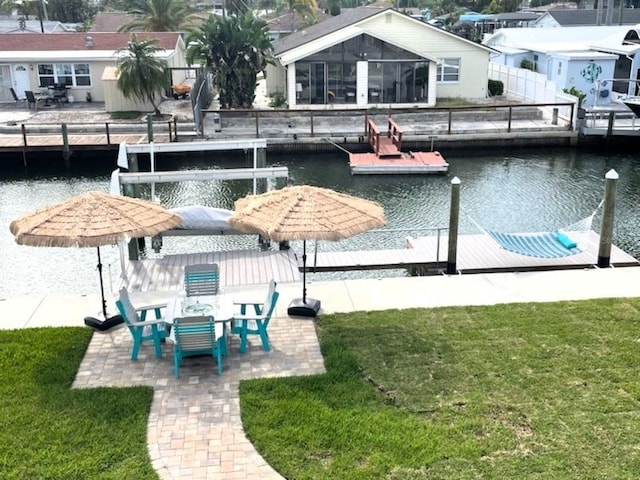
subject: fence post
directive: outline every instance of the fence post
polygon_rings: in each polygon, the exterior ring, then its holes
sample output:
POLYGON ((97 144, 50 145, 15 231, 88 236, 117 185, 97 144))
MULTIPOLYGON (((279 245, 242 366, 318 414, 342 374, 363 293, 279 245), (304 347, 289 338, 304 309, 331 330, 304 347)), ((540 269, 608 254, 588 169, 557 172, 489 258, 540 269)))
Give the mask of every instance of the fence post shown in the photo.
POLYGON ((27 151, 27 143, 26 128, 24 124, 21 124, 21 128, 23 141, 23 150, 22 148, 23 156, 23 163, 24 167, 27 167, 27 159, 26 155, 27 151))
POLYGON ((259 111, 255 111, 256 129, 256 138, 260 138, 259 129, 259 111))
POLYGON ((314 137, 314 118, 313 111, 311 111, 310 114, 310 133, 311 137, 314 137))
POLYGON ((508 125, 507 132, 511 133, 512 115, 512 106, 509 106, 508 109, 508 125))
POLYGON ((110 134, 109 123, 107 122, 105 122, 105 127, 106 135, 107 145, 110 145, 111 144, 110 139, 110 134))
POLYGON ((68 137, 68 131, 66 122, 61 124, 61 129, 63 144, 63 158, 65 162, 65 167, 68 168, 70 167, 69 160, 71 154, 68 137))
POLYGON ((450 275, 457 273, 457 250, 458 230, 459 218, 460 196, 460 180, 458 177, 454 177, 451 182, 451 198, 450 213, 449 228, 448 249, 447 266, 446 273, 450 275))
POLYGON ((153 126, 152 115, 150 114, 148 115, 147 116, 147 127, 148 139, 148 143, 153 142, 153 126))

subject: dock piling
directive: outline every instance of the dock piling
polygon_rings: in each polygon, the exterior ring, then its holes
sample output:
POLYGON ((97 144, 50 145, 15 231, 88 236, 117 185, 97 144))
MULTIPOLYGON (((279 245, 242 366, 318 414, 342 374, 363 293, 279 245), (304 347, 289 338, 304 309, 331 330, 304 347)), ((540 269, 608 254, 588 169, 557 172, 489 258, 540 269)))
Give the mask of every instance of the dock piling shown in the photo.
POLYGON ((597 266, 601 268, 606 268, 610 266, 613 227, 614 223, 614 216, 617 182, 619 177, 615 169, 610 169, 605 176, 605 193, 603 209, 603 214, 601 226, 597 266))
POLYGON ((450 214, 449 229, 447 266, 446 273, 451 275, 457 273, 457 248, 458 232, 459 216, 460 194, 460 180, 458 177, 454 177, 451 182, 451 197, 450 214))
POLYGON ((70 166, 69 160, 72 152, 71 153, 68 137, 68 129, 66 123, 61 123, 61 129, 63 144, 63 158, 65 162, 65 167, 68 169, 70 166))

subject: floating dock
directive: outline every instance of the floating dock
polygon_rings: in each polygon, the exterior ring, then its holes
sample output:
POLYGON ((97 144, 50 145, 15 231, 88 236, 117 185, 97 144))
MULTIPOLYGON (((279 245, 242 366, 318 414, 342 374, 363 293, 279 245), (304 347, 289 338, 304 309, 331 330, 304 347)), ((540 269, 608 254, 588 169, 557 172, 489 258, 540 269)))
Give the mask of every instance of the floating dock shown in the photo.
POLYGON ((402 140, 402 130, 389 116, 388 123, 388 132, 383 136, 374 122, 370 118, 367 122, 367 137, 374 153, 349 153, 349 160, 351 174, 440 174, 447 173, 449 165, 437 151, 427 152, 401 152, 402 140))

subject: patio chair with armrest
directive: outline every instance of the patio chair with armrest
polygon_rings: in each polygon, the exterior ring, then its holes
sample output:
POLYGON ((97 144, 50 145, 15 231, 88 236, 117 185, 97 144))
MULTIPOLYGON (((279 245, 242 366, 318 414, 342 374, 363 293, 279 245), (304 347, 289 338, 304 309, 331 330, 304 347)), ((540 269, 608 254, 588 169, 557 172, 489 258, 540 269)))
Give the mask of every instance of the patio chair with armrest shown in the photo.
POLYGON ((36 96, 33 91, 26 90, 25 93, 26 98, 29 109, 33 104, 35 110, 37 110, 38 104, 41 101, 46 99, 40 96, 36 96))
POLYGON ((218 375, 222 375, 222 355, 226 354, 226 346, 224 332, 224 325, 218 325, 218 333, 212 316, 190 316, 188 317, 178 318, 174 319, 172 331, 170 338, 174 341, 174 375, 176 379, 179 378, 180 367, 183 358, 191 356, 210 355, 216 358, 218 375))
POLYGON ((239 312, 234 315, 231 326, 231 333, 239 335, 240 339, 240 352, 245 354, 249 335, 259 335, 262 343, 263 349, 269 351, 270 347, 267 329, 278 299, 279 294, 276 290, 277 283, 272 279, 269 284, 267 295, 265 301, 261 303, 247 302, 234 302, 239 308, 239 312), (252 306, 253 308, 246 308, 252 306))
POLYGON ((185 287, 186 296, 217 295, 219 290, 219 265, 214 263, 212 264, 197 264, 185 266, 185 277, 184 279, 185 287))
MULTIPOLYGON (((137 360, 140 346, 145 342, 153 340, 156 358, 162 358, 162 347, 161 343, 168 335, 165 329, 166 325, 163 318, 158 318, 150 320, 146 320, 146 310, 143 314, 141 319, 131 301, 126 288, 122 288, 119 292, 119 298, 116 302, 116 306, 131 334, 134 341, 132 352, 131 360, 137 360)), ((159 310, 155 308, 157 318, 159 310)))
POLYGON ((25 99, 21 99, 18 97, 16 92, 14 88, 12 87, 10 87, 10 92, 14 101, 16 105, 19 103, 24 103, 25 101, 25 99))

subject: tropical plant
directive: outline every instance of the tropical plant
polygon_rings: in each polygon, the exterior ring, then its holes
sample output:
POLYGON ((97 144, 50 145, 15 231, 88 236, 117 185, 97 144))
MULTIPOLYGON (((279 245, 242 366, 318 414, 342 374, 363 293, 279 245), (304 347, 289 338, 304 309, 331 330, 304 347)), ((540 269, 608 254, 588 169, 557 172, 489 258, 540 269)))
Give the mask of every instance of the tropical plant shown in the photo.
POLYGON ((48 0, 47 7, 48 18, 67 23, 83 23, 89 21, 94 14, 95 16, 95 7, 91 6, 88 0, 48 0))
POLYGON ((233 16, 223 17, 211 15, 199 29, 191 33, 187 39, 187 59, 190 64, 199 63, 207 67, 212 74, 213 85, 219 94, 220 108, 251 108, 255 95, 258 73, 265 73, 266 65, 272 62, 272 47, 266 22, 248 13, 242 16, 233 16))
POLYGON ((584 101, 587 95, 586 93, 574 87, 570 87, 572 88, 563 88, 563 92, 573 96, 577 97, 578 101, 578 107, 581 108, 584 101))
POLYGON ((143 102, 148 101, 153 105, 155 116, 161 116, 156 99, 158 92, 168 87, 168 80, 165 63, 155 56, 160 49, 155 46, 156 40, 150 39, 137 41, 136 34, 132 34, 127 46, 117 50, 118 60, 118 75, 117 86, 126 98, 135 98, 143 102))
POLYGON ((184 0, 137 0, 131 4, 133 8, 126 11, 136 17, 133 21, 120 27, 118 31, 127 32, 137 30, 157 32, 176 31, 188 30, 192 28, 195 10, 184 0))

